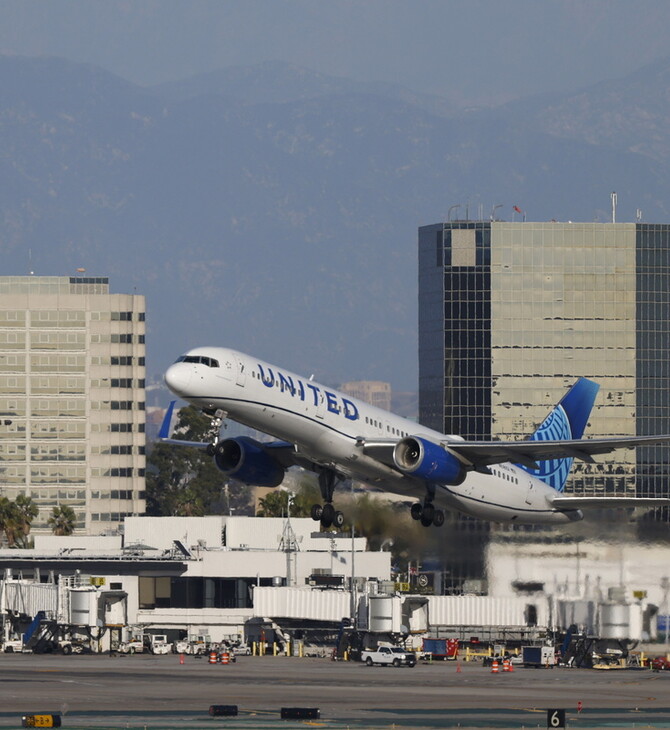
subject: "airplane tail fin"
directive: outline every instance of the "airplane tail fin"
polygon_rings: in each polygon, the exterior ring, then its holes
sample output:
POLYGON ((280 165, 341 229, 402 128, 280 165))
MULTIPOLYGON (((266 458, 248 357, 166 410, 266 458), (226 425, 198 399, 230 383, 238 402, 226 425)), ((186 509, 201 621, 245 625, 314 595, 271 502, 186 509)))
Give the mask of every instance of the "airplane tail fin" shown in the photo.
MULTIPOLYGON (((585 378, 580 378, 572 387, 529 439, 538 441, 559 440, 573 440, 582 438, 586 426, 599 389, 598 384, 585 378)), ((572 457, 553 459, 539 462, 539 469, 533 469, 519 465, 532 475, 541 480, 559 492, 563 492, 573 461, 572 457)))

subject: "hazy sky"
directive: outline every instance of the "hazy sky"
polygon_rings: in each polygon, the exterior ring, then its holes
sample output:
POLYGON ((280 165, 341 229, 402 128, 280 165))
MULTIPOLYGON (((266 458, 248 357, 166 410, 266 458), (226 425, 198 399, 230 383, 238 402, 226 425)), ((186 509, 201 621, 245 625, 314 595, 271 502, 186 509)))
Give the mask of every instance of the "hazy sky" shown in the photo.
POLYGON ((568 90, 631 71, 668 54, 667 35, 670 24, 670 3, 666 0, 401 0, 0 0, 0 52, 28 55, 54 55, 96 64, 140 84, 152 84, 234 65, 247 65, 277 59, 325 73, 359 79, 397 82, 414 90, 442 94, 458 102, 487 103, 544 91, 568 90))

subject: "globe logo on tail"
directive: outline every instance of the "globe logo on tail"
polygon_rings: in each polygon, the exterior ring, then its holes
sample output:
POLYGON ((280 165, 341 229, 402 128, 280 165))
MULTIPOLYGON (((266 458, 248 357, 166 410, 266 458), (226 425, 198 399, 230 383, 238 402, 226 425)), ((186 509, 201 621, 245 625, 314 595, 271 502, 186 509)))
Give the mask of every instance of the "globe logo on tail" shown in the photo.
MULTIPOLYGON (((539 469, 531 469, 522 465, 518 465, 532 475, 538 478, 559 492, 563 491, 567 478, 573 463, 573 457, 539 461, 539 469)), ((543 441, 558 440, 572 440, 572 433, 569 421, 566 413, 562 406, 558 405, 549 415, 535 433, 531 436, 531 440, 543 441)))

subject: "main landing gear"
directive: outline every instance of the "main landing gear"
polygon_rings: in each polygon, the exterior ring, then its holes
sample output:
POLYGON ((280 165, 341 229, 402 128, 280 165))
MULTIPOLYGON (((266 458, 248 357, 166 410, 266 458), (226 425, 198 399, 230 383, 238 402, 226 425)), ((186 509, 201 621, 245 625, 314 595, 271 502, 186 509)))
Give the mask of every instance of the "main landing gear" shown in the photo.
POLYGON ((314 504, 311 509, 311 516, 313 520, 320 521, 322 527, 327 528, 333 526, 339 529, 344 525, 344 516, 342 512, 335 510, 332 503, 334 490, 338 479, 336 472, 325 469, 318 474, 319 485, 322 497, 325 503, 323 506, 319 504, 314 504))
POLYGON ((435 508, 431 501, 426 500, 423 504, 417 502, 411 505, 411 515, 414 520, 421 521, 421 524, 425 527, 432 525, 439 527, 443 525, 445 520, 444 512, 440 509, 435 508))

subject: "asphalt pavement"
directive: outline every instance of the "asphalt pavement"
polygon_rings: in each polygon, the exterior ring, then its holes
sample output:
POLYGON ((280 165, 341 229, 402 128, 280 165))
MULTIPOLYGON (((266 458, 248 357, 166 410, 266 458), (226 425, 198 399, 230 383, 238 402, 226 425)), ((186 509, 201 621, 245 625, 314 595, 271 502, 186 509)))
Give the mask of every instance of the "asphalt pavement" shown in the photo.
POLYGON ((0 655, 0 727, 21 727, 22 715, 60 713, 63 728, 154 728, 187 730, 220 726, 233 729, 303 728, 307 725, 329 728, 547 728, 547 710, 565 710, 567 727, 584 729, 609 727, 670 728, 670 671, 657 673, 647 670, 525 669, 495 674, 481 664, 454 662, 419 663, 415 668, 369 667, 359 663, 334 661, 324 658, 272 657, 239 657, 235 663, 210 665, 208 659, 174 655, 158 656, 58 655, 0 655), (319 708, 319 719, 281 720, 281 708, 319 708), (213 705, 237 706, 238 716, 211 717, 208 709, 213 705))

